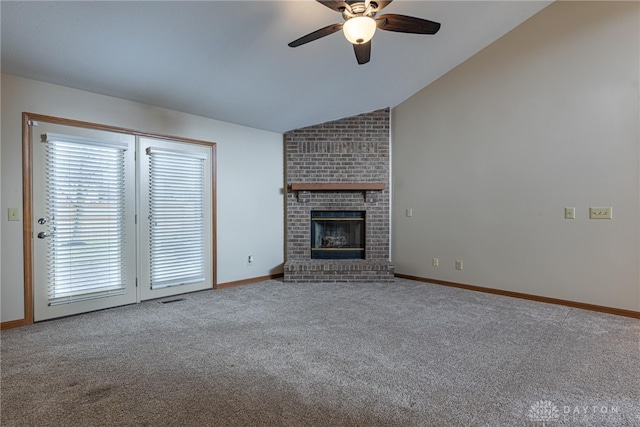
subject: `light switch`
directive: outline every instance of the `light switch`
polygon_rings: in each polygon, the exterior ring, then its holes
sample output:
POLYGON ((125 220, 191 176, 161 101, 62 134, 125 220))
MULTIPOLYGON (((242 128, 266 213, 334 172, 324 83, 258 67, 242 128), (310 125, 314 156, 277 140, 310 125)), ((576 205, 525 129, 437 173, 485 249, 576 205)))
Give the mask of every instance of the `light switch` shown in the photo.
POLYGON ((564 218, 567 219, 575 219, 575 207, 565 207, 564 210, 564 218))
POLYGON ((412 217, 412 208, 407 208, 406 211, 406 217, 412 217))
POLYGON ((20 213, 20 209, 18 208, 8 208, 8 221, 20 221, 21 218, 20 213))

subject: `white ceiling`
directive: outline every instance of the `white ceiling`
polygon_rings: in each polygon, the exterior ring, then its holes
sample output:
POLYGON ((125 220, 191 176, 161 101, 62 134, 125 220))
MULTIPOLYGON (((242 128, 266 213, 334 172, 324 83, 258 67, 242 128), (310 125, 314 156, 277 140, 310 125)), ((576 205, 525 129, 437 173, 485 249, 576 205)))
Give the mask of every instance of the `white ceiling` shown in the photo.
POLYGON ((283 1, 114 1, 1 1, 1 64, 3 73, 15 75, 280 133, 290 130, 399 104, 546 6, 551 1, 424 1, 396 0, 381 12, 414 16, 440 22, 443 26, 437 35, 417 35, 378 31, 372 41, 371 63, 357 65, 352 47, 339 32, 294 49, 287 46, 289 42, 322 27, 342 21, 341 15, 313 0, 283 1))

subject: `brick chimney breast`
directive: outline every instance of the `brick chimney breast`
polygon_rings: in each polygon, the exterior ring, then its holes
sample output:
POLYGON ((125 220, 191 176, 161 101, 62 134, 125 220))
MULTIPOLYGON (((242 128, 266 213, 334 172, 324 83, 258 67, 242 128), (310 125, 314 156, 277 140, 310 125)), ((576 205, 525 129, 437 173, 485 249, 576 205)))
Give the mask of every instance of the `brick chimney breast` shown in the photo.
POLYGON ((288 282, 386 282, 394 280, 394 269, 390 261, 390 243, 389 239, 390 217, 389 175, 390 167, 390 109, 386 108, 357 116, 290 131, 285 134, 287 199, 286 224, 286 259, 283 278, 288 282), (311 211, 365 211, 365 259, 311 259, 311 211), (292 189, 292 185, 305 188, 301 190, 292 189))

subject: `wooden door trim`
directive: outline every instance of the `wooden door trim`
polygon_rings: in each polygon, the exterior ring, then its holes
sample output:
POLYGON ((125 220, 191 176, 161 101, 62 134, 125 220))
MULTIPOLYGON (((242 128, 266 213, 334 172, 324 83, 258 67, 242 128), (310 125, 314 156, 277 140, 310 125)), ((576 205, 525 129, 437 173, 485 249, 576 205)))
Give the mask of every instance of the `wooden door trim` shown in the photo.
POLYGON ((211 146, 212 150, 212 186, 211 190, 212 212, 212 288, 217 289, 217 212, 216 189, 217 163, 216 150, 217 144, 213 142, 146 132, 120 127, 26 112, 22 112, 22 148, 23 232, 24 306, 24 325, 34 324, 33 299, 34 284, 33 279, 33 229, 32 225, 33 163, 33 154, 31 149, 32 131, 30 124, 34 122, 39 122, 120 133, 133 135, 137 137, 144 137, 211 146))
POLYGON ((30 124, 32 120, 30 114, 22 112, 22 145, 23 155, 22 159, 23 203, 23 258, 24 290, 24 324, 27 325, 33 324, 34 320, 33 307, 33 242, 32 235, 33 231, 32 222, 32 161, 31 138, 31 131, 30 124))

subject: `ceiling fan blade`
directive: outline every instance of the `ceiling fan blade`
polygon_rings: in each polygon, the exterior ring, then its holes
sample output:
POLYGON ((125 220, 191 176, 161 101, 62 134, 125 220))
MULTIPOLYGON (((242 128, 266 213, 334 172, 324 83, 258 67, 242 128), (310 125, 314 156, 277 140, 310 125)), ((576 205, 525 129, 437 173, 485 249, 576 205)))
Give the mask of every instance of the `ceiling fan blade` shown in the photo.
POLYGON ((368 63, 370 61, 371 49, 371 41, 361 44, 354 44, 353 46, 357 61, 360 65, 368 63))
POLYGON ((386 14, 376 18, 377 27, 382 30, 407 33, 422 34, 436 34, 440 28, 441 24, 439 23, 419 18, 409 16, 393 14, 386 14))
POLYGON ((289 43, 288 46, 292 47, 296 47, 310 42, 334 33, 338 31, 343 27, 343 23, 336 23, 338 24, 333 24, 315 31, 300 38, 294 41, 289 43))
POLYGON ((327 7, 335 11, 342 13, 345 9, 349 9, 349 5, 345 1, 335 0, 315 0, 327 7))
POLYGON ((378 5, 376 11, 380 11, 393 1, 394 0, 371 0, 371 3, 375 3, 378 5))

